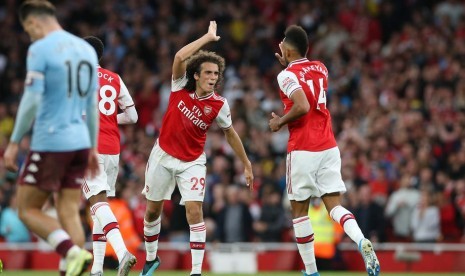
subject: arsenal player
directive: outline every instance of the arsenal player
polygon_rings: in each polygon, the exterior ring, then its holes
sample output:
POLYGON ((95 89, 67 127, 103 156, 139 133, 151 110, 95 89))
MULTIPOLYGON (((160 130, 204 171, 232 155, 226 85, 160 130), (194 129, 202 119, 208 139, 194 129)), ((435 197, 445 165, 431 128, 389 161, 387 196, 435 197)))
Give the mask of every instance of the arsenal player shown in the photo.
POLYGON ((299 252, 305 265, 304 275, 314 276, 319 275, 316 267, 314 249, 314 234, 308 215, 310 197, 317 197, 322 199, 326 208, 332 219, 340 224, 346 233, 358 246, 359 250, 363 257, 368 275, 379 275, 380 265, 370 241, 364 237, 352 213, 342 207, 340 197, 346 190, 341 174, 341 158, 332 129, 330 112, 327 108, 326 93, 328 85, 328 71, 324 64, 318 61, 309 61, 306 57, 309 45, 307 34, 304 29, 295 25, 286 28, 284 40, 279 44, 281 55, 275 54, 282 65, 287 67, 277 77, 280 88, 280 94, 284 107, 284 116, 280 117, 273 113, 269 125, 273 132, 277 131, 287 123, 290 135, 288 145, 286 180, 288 197, 290 201, 292 210, 294 231, 299 252))
POLYGON ((245 167, 244 172, 247 185, 252 189, 253 174, 251 164, 247 157, 241 141, 232 124, 229 106, 226 99, 215 93, 216 84, 222 79, 225 66, 224 59, 213 52, 199 51, 202 46, 213 41, 217 41, 221 38, 216 35, 217 26, 215 21, 211 21, 207 33, 200 38, 185 46, 176 53, 172 68, 172 82, 171 93, 166 113, 163 119, 160 136, 151 153, 146 169, 144 194, 147 200, 146 212, 144 222, 144 234, 146 250, 146 262, 141 275, 152 275, 154 271, 160 264, 160 260, 157 256, 158 242, 161 221, 160 217, 164 200, 169 200, 174 189, 177 184, 186 207, 187 220, 190 226, 190 244, 192 259, 192 266, 191 275, 201 275, 201 271, 205 248, 206 230, 203 218, 202 206, 206 185, 206 157, 204 151, 207 131, 214 121, 222 128, 228 142, 245 167))
MULTIPOLYGON (((115 197, 115 185, 119 167, 120 139, 118 124, 132 124, 137 122, 138 117, 133 100, 130 95, 128 90, 119 75, 99 66, 98 69, 98 76, 100 87, 98 94, 98 108, 100 115, 100 121, 98 139, 98 156, 100 172, 95 178, 86 180, 82 187, 85 196, 89 201, 91 206, 90 209, 93 222, 92 237, 93 235, 93 248, 94 260, 91 272, 91 275, 103 275, 103 265, 106 245, 106 241, 109 241, 118 257, 119 263, 118 275, 127 275, 136 262, 136 258, 127 249, 119 229, 118 223, 107 201, 107 197, 115 197), (118 106, 123 112, 118 114, 118 106)), ((83 38, 96 50, 99 61, 101 59, 104 47, 102 41, 96 37, 90 36, 83 38)))

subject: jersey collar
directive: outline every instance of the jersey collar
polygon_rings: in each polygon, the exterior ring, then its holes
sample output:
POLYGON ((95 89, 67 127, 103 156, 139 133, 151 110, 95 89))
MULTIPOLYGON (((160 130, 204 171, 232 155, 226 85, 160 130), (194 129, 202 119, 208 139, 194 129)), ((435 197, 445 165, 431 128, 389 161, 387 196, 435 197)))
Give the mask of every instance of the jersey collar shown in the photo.
POLYGON ((193 95, 194 95, 194 99, 203 100, 207 99, 213 96, 214 94, 214 92, 212 92, 204 96, 200 97, 195 93, 197 92, 194 92, 193 95))
POLYGON ((308 59, 306 58, 300 58, 302 59, 298 59, 293 61, 288 64, 288 67, 290 67, 295 64, 297 64, 308 61, 308 59))

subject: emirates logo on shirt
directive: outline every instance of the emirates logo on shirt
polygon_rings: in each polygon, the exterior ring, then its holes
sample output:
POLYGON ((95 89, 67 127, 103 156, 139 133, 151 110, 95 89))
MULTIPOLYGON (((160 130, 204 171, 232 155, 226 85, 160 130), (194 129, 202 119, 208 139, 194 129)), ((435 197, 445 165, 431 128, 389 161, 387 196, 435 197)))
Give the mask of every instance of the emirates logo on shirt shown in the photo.
POLYGON ((212 107, 210 106, 205 106, 204 109, 204 113, 207 115, 211 113, 212 109, 212 107))
MULTIPOLYGON (((181 100, 178 104, 177 106, 178 108, 184 116, 188 118, 193 124, 203 130, 207 130, 209 126, 206 122, 201 119, 202 115, 201 109, 194 105, 192 109, 187 106, 185 102, 181 100)), ((209 107, 210 112, 212 111, 212 107, 209 107)), ((205 113, 205 109, 204 107, 204 111, 205 113)))

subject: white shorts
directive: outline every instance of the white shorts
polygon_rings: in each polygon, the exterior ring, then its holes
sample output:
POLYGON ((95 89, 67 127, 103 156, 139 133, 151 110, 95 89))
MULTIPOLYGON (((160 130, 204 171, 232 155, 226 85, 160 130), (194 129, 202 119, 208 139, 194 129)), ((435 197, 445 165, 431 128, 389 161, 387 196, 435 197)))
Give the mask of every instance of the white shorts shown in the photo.
POLYGON ((203 202, 206 185, 206 156, 204 152, 197 160, 189 162, 182 161, 170 155, 163 150, 157 142, 154 146, 151 153, 147 164, 145 176, 145 186, 142 192, 148 200, 154 201, 169 200, 174 190, 176 183, 182 197, 182 201, 199 201, 203 202))
POLYGON ((85 178, 85 182, 82 186, 82 190, 87 200, 92 196, 96 195, 103 191, 106 191, 107 197, 115 197, 115 185, 118 174, 119 166, 119 154, 115 155, 102 154, 98 154, 99 169, 100 171, 98 175, 92 179, 85 178))
POLYGON ((287 154, 286 167, 286 187, 289 200, 302 201, 312 197, 320 197, 325 194, 337 192, 346 193, 346 188, 341 175, 341 160, 339 148, 335 147, 330 149, 319 152, 301 151, 293 151, 287 154))

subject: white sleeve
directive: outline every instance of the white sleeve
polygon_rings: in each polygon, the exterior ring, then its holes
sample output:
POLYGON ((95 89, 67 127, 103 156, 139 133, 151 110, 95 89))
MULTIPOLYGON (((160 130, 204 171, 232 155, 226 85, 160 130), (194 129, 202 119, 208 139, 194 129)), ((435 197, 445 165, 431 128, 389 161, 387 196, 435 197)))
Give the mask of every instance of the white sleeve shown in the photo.
POLYGON ((292 93, 298 89, 302 89, 302 87, 299 82, 296 75, 294 73, 287 71, 284 70, 279 73, 277 77, 277 80, 281 90, 289 99, 291 97, 292 93))
POLYGON ((186 74, 184 74, 184 76, 180 78, 175 80, 172 78, 171 86, 171 90, 172 92, 176 92, 182 90, 187 83, 187 79, 188 81, 186 74))
POLYGON ((218 125, 223 129, 227 129, 231 127, 232 126, 232 122, 230 108, 228 103, 226 99, 224 102, 224 103, 217 116, 215 119, 218 125))
POLYGON ((132 124, 136 123, 138 119, 138 115, 134 105, 125 108, 123 112, 124 113, 121 113, 117 114, 117 123, 120 124, 132 124))
POLYGON ((118 104, 120 108, 120 109, 125 110, 127 107, 135 105, 134 104, 134 102, 128 90, 120 76, 119 75, 120 85, 120 91, 118 99, 118 104))
POLYGON ((123 113, 121 113, 117 114, 117 123, 120 124, 131 124, 136 123, 138 119, 138 115, 134 105, 134 102, 128 90, 120 76, 119 75, 120 85, 120 91, 118 99, 118 104, 121 110, 123 110, 123 113))

